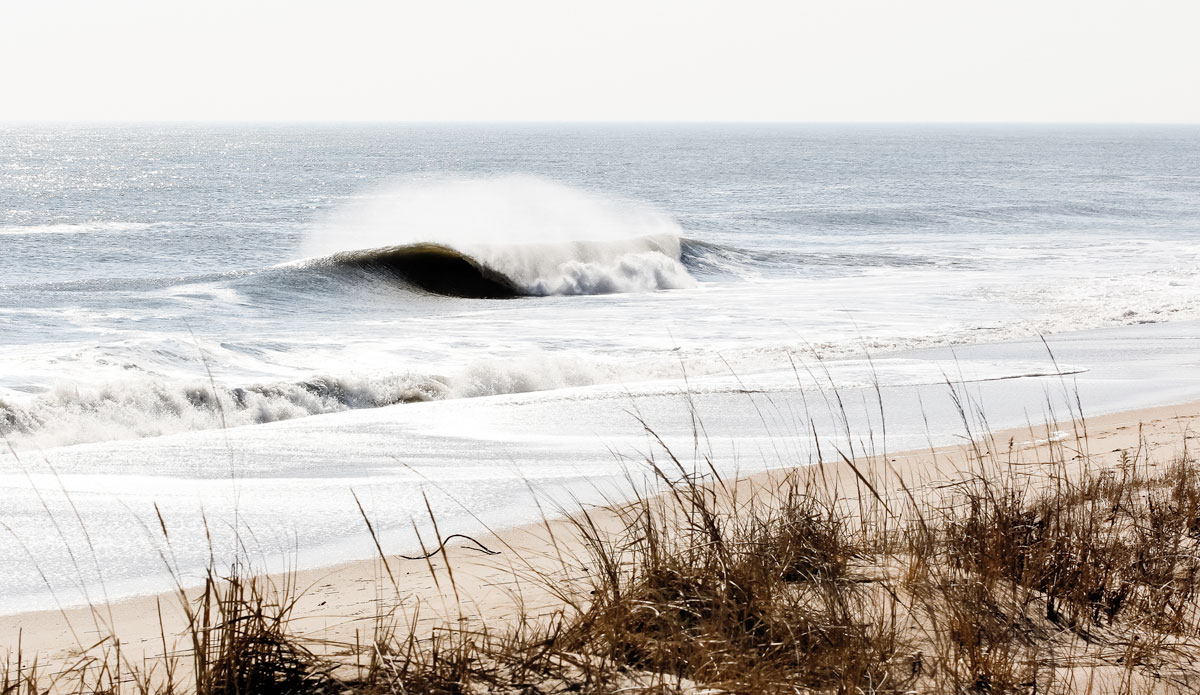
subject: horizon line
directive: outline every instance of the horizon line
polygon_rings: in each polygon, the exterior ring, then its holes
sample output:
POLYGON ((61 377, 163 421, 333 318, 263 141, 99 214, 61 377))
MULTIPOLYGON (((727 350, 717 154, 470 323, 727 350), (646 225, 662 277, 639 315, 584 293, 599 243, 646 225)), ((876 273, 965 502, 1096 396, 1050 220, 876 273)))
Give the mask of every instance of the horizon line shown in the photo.
POLYGON ((1200 126, 1200 121, 1138 121, 994 120, 779 120, 691 120, 645 119, 590 120, 578 119, 443 119, 435 120, 413 119, 271 119, 249 118, 186 119, 180 118, 145 119, 91 119, 57 118, 0 119, 0 126, 29 125, 109 125, 120 126, 143 125, 412 125, 416 126, 551 125, 630 125, 635 126, 734 125, 795 126, 1090 126, 1200 126))

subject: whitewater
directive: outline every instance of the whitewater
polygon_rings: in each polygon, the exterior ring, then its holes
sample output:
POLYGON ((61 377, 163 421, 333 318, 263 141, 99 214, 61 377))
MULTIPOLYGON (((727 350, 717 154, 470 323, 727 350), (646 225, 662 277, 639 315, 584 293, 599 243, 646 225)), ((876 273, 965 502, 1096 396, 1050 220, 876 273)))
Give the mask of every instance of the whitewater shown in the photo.
POLYGON ((743 471, 818 457, 800 423, 816 419, 836 442, 847 422, 828 412, 829 393, 837 388, 858 431, 881 424, 876 395, 884 392, 889 449, 954 441, 962 432, 946 382, 959 383, 999 427, 1040 419, 1029 403, 1070 409, 1075 392, 1096 412, 1200 398, 1194 371, 1200 330, 1200 130, 1188 127, 410 126, 9 126, 0 126, 0 454, 0 613, 86 599, 100 584, 117 596, 166 587, 155 513, 170 520, 179 566, 193 575, 208 561, 207 533, 224 549, 239 527, 255 531, 261 561, 317 566, 371 555, 351 491, 364 501, 389 547, 406 548, 428 494, 447 527, 519 523, 531 514, 528 491, 595 501, 612 492, 648 444, 641 423, 691 451, 698 416, 719 459, 743 471), (82 541, 76 508, 105 567, 103 577, 81 570, 66 549, 82 541))

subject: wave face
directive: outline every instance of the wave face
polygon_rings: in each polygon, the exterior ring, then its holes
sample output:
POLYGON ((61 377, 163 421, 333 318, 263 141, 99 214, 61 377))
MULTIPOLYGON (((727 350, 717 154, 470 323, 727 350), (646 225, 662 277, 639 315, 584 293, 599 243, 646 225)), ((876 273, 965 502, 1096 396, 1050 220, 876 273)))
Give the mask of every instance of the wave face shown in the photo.
POLYGON ((395 279, 407 285, 438 295, 468 298, 499 299, 533 296, 606 294, 687 288, 696 285, 682 262, 679 239, 670 237, 629 239, 619 242, 582 242, 501 246, 479 245, 470 254, 441 244, 422 243, 340 253, 300 263, 305 268, 361 272, 395 279))
POLYGON ((393 276, 408 284, 435 294, 468 298, 512 298, 523 294, 521 288, 504 274, 480 263, 470 256, 440 244, 416 244, 363 251, 340 253, 319 261, 314 265, 363 271, 393 276))
POLYGON ((300 265, 383 273, 435 294, 480 298, 604 294, 690 288, 696 284, 681 261, 681 228, 667 215, 646 205, 584 191, 529 176, 507 176, 488 179, 456 179, 411 183, 380 190, 341 209, 316 226, 304 247, 315 256, 300 265))

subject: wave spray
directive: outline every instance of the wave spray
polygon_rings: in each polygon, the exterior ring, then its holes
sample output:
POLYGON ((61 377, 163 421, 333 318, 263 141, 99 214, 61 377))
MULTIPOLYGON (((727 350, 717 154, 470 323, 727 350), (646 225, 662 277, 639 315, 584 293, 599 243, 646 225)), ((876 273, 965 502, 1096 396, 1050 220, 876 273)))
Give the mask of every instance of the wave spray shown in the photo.
POLYGON ((646 205, 582 190, 532 176, 509 176, 478 179, 443 179, 402 183, 367 194, 316 224, 305 241, 304 252, 325 262, 367 264, 376 260, 395 267, 397 258, 407 258, 408 249, 425 253, 433 246, 458 252, 473 266, 512 285, 515 294, 538 296, 617 293, 689 288, 696 284, 680 261, 682 229, 668 215, 646 205))

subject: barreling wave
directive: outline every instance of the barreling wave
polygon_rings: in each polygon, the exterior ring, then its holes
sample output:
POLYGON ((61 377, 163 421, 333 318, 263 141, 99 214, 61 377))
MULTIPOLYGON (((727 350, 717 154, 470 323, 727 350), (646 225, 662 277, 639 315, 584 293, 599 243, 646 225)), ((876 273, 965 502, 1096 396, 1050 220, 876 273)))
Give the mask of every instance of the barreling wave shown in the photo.
POLYGON ((680 238, 661 235, 613 241, 585 241, 515 244, 475 244, 464 250, 438 243, 419 243, 343 252, 299 262, 301 268, 336 273, 367 274, 374 277, 383 277, 434 294, 453 297, 495 299, 535 296, 605 294, 689 288, 696 284, 683 263, 680 238))
POLYGON ((405 283, 435 294, 458 297, 495 299, 521 296, 524 292, 514 281, 503 273, 480 262, 471 256, 441 244, 425 243, 340 253, 317 261, 314 265, 355 270, 395 277, 405 283))
POLYGON ((312 226, 303 247, 311 265, 381 273, 436 294, 488 297, 606 294, 689 288, 696 284, 681 262, 681 227, 667 214, 645 204, 536 177, 509 175, 480 178, 441 177, 401 182, 365 194, 336 209, 312 226))

